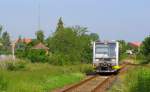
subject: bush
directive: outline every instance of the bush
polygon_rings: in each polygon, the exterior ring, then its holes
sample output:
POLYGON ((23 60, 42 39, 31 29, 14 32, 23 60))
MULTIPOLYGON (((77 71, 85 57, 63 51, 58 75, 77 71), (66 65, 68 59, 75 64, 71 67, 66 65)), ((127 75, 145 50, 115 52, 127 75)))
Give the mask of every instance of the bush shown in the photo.
POLYGON ((27 54, 26 51, 25 51, 21 49, 18 49, 15 51, 15 56, 16 54, 17 58, 25 58, 27 54))
POLYGON ((25 68, 27 63, 27 61, 19 60, 15 60, 17 61, 4 61, 0 63, 0 68, 3 69, 12 70, 10 71, 16 70, 20 70, 25 68))
POLYGON ((146 58, 146 62, 143 63, 150 63, 150 56, 149 58, 150 54, 150 47, 149 49, 150 45, 150 36, 149 36, 145 38, 142 45, 141 50, 142 54, 146 57, 145 60, 146 58))
POLYGON ((127 80, 127 87, 129 88, 129 92, 149 92, 150 88, 149 85, 150 87, 150 71, 149 73, 150 69, 146 68, 142 68, 140 69, 136 69, 136 70, 129 73, 126 78, 127 80))
POLYGON ((82 65, 81 63, 80 70, 82 73, 87 73, 95 71, 94 70, 92 66, 93 65, 82 65))
POLYGON ((150 68, 149 68, 142 66, 137 67, 139 66, 135 67, 133 67, 128 70, 126 74, 125 72, 125 75, 118 76, 120 77, 118 78, 117 79, 115 83, 116 84, 112 86, 112 88, 107 92, 149 92, 150 88, 149 85, 150 87, 150 68))
POLYGON ((140 62, 143 64, 147 64, 150 63, 150 54, 148 55, 147 55, 143 61, 144 62, 140 62))
POLYGON ((27 57, 30 61, 31 59, 31 62, 48 62, 48 58, 49 58, 47 54, 46 56, 46 51, 44 50, 36 50, 38 49, 34 50, 36 49, 31 49, 28 53, 27 57))
POLYGON ((56 54, 52 54, 49 58, 49 63, 55 65, 64 65, 69 64, 69 60, 68 56, 63 54, 59 54, 55 53, 56 54))
POLYGON ((17 70, 24 69, 26 64, 25 62, 8 62, 7 65, 7 70, 17 70))

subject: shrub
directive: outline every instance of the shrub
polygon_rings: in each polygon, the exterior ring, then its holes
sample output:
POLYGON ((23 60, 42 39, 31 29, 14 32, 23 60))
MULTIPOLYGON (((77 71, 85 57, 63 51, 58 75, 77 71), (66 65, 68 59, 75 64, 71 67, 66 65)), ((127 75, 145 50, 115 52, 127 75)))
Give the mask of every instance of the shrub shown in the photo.
POLYGON ((17 49, 15 52, 16 57, 19 58, 25 58, 26 56, 26 51, 25 51, 21 49, 17 49))
POLYGON ((107 92, 149 92, 150 88, 149 85, 150 87, 150 68, 144 67, 145 66, 140 67, 142 66, 138 67, 137 65, 137 67, 133 67, 131 68, 130 66, 130 70, 126 71, 128 72, 124 74, 126 75, 123 75, 119 76, 119 79, 118 77, 115 83, 116 84, 112 86, 112 88, 107 92))
POLYGON ((14 70, 20 70, 25 68, 27 63, 27 61, 19 60, 15 60, 17 61, 4 61, 0 63, 1 66, 0 67, 1 69, 5 69, 13 71, 14 70))
POLYGON ((93 68, 92 65, 84 65, 86 64, 82 65, 81 63, 80 70, 82 73, 86 73, 93 72, 93 68))
POLYGON ((45 50, 39 50, 35 49, 37 50, 33 49, 29 51, 27 57, 30 61, 31 59, 31 62, 47 62, 48 60, 48 54, 47 56, 45 50))
POLYGON ((49 63, 55 65, 62 65, 69 64, 69 60, 68 56, 63 54, 59 54, 55 53, 56 54, 52 54, 49 58, 49 63))
POLYGON ((127 84, 128 89, 129 87, 129 92, 149 92, 150 88, 149 85, 150 87, 150 71, 149 73, 150 69, 144 68, 140 68, 142 69, 136 69, 136 70, 129 73, 126 78, 128 83, 127 84))
POLYGON ((146 62, 143 63, 150 63, 150 56, 149 58, 150 54, 150 47, 149 49, 150 45, 150 36, 149 36, 145 38, 142 45, 141 50, 142 54, 146 57, 145 60, 146 58, 146 62))

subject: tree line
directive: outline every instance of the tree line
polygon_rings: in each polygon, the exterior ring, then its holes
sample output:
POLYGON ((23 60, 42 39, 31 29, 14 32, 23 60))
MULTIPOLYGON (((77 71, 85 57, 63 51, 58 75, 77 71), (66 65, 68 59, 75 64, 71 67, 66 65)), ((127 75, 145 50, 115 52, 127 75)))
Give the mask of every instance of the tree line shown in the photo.
MULTIPOLYGON (((93 62, 92 61, 92 46, 91 42, 94 41, 99 40, 99 38, 98 34, 94 33, 90 33, 86 27, 77 26, 71 27, 64 27, 64 25, 62 20, 61 17, 58 21, 58 23, 55 31, 52 35, 45 39, 44 33, 42 30, 38 30, 35 34, 36 35, 36 39, 33 39, 31 43, 27 44, 21 41, 17 43, 17 47, 21 47, 16 49, 15 53, 18 58, 26 58, 32 61, 33 62, 48 62, 52 64, 59 65, 70 64, 89 63, 93 62), (49 48, 49 53, 47 54, 46 55, 45 50, 41 49, 33 49, 34 46, 39 43, 42 43, 49 48)), ((20 38, 21 40, 21 37, 20 38)))
MULTIPOLYGON (((47 38, 46 39, 43 30, 39 30, 35 33, 36 37, 36 38, 31 40, 33 41, 29 43, 28 44, 22 41, 22 37, 20 36, 17 43, 16 42, 15 54, 17 58, 22 58, 31 60, 31 62, 48 62, 52 64, 59 65, 70 64, 87 63, 91 63, 92 61, 92 41, 96 41, 101 39, 97 33, 90 33, 88 29, 85 27, 78 26, 68 27, 64 27, 64 24, 61 17, 58 21, 58 23, 55 32, 54 32, 47 38), (42 43, 43 44, 47 47, 49 48, 48 51, 50 53, 45 53, 47 52, 43 49, 33 49, 34 46, 38 44, 38 43, 42 43)), ((10 54, 11 52, 11 43, 9 33, 6 31, 3 32, 3 29, 1 25, 0 27, 0 54, 10 54)), ((135 54, 139 55, 143 55, 146 63, 150 62, 150 40, 150 36, 149 36, 145 38, 140 49, 140 52, 139 52, 135 54)), ((130 47, 125 40, 118 40, 120 44, 120 56, 124 54, 128 49, 133 49, 137 52, 137 48, 130 47)))

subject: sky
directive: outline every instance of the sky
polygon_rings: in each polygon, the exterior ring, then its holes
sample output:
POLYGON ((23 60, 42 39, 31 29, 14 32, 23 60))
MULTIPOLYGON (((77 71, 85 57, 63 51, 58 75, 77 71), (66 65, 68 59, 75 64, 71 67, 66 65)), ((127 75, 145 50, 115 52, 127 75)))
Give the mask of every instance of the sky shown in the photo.
POLYGON ((13 39, 14 39, 21 35, 22 37, 33 38, 35 37, 35 33, 38 29, 39 4, 40 2, 40 20, 41 28, 44 32, 46 36, 46 37, 52 34, 55 30, 59 17, 62 17, 65 26, 72 26, 79 25, 85 27, 87 27, 90 32, 98 33, 100 37, 101 40, 117 40, 136 41, 140 41, 144 40, 144 38, 150 34, 150 0, 0 0, 0 24, 4 27, 4 31, 8 31, 13 39))

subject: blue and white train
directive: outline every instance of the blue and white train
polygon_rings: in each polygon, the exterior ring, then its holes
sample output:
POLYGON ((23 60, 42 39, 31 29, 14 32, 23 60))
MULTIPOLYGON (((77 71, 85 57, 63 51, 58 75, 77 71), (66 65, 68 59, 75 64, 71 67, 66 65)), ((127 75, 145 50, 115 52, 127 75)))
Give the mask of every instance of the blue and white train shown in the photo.
POLYGON ((117 72, 119 69, 120 68, 118 63, 119 59, 119 43, 116 41, 112 41, 108 42, 108 41, 103 42, 97 41, 98 42, 93 42, 93 65, 96 70, 96 72, 103 73, 107 73, 105 72, 110 73, 117 72))

